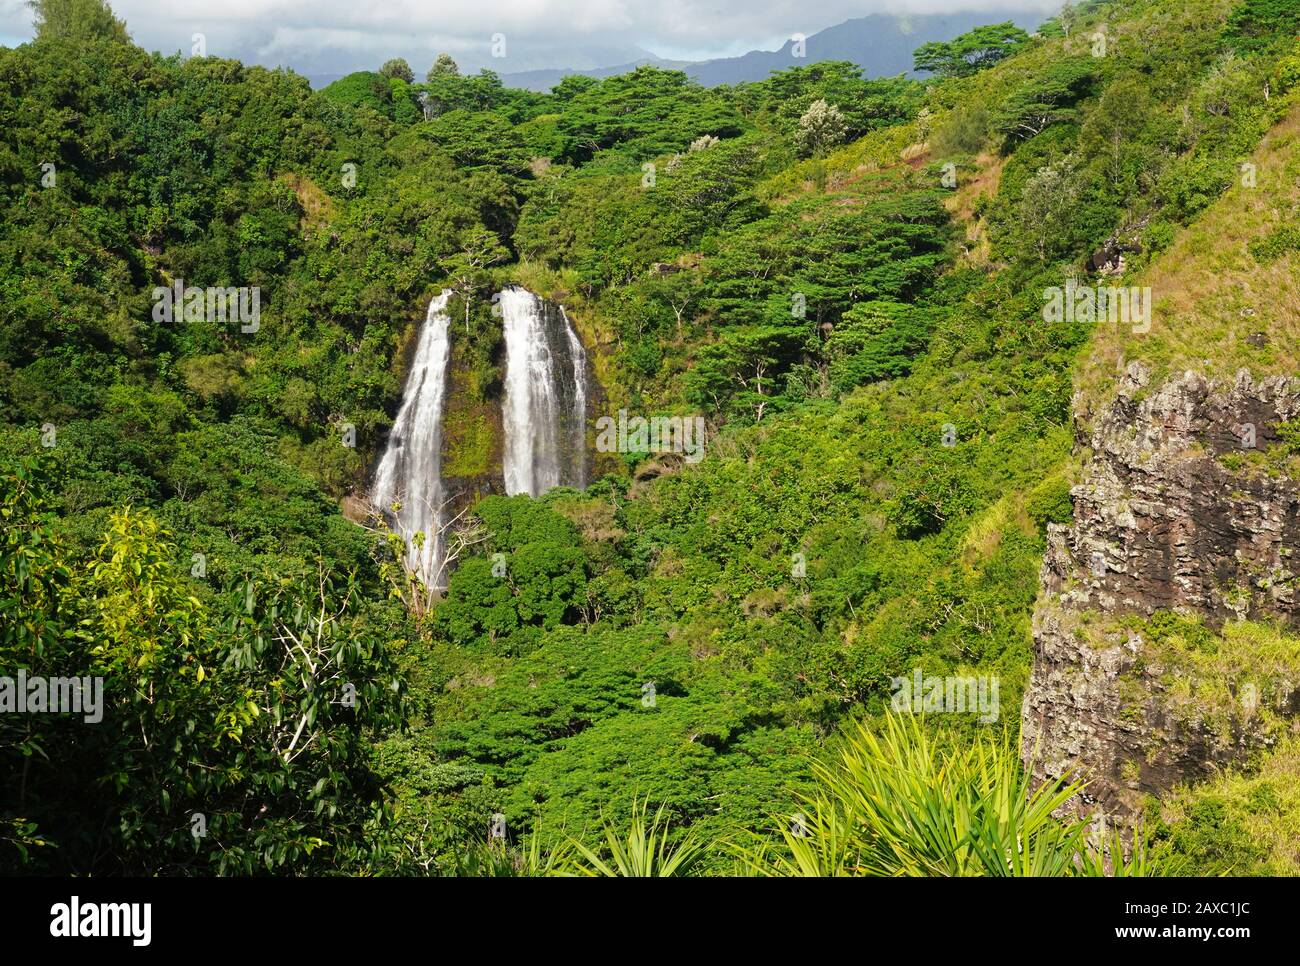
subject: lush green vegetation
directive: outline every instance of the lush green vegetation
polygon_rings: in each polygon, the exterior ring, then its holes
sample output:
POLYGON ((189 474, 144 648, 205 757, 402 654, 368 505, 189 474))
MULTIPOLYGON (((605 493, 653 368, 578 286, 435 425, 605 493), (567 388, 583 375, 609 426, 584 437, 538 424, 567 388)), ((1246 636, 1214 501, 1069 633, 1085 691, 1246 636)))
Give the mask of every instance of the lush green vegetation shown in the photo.
POLYGON ((970 76, 997 63, 1028 46, 1031 40, 1028 34, 1008 21, 1000 24, 979 27, 948 42, 939 41, 926 43, 917 49, 914 62, 916 70, 930 72, 945 78, 970 76))
MULTIPOLYGON (((1092 334, 1083 323, 1043 321, 1039 292, 1078 272, 1112 235, 1139 237, 1131 268, 1150 269, 1228 188, 1300 84, 1289 5, 1258 0, 1149 0, 1081 5, 1030 38, 999 24, 922 53, 935 80, 866 79, 844 62, 792 68, 759 83, 705 90, 680 73, 649 68, 601 81, 572 76, 546 95, 506 89, 490 71, 467 77, 441 58, 424 77, 397 61, 312 92, 302 77, 217 59, 149 56, 95 0, 49 0, 37 39, 0 56, 0 671, 105 677, 109 715, 97 726, 53 716, 0 716, 0 864, 34 871, 133 872, 1073 874, 1104 871, 1082 828, 1049 817, 1065 790, 1029 791, 1014 754, 1046 524, 1069 520, 1072 372, 1092 334), (587 490, 482 499, 464 521, 478 534, 434 607, 408 607, 411 589, 387 539, 351 510, 396 411, 405 352, 432 293, 452 287, 457 382, 475 405, 497 398, 501 336, 488 297, 510 281, 563 301, 588 345, 610 409, 707 415, 709 456, 696 467, 613 459, 587 490), (914 672, 996 676, 1001 686, 997 721, 952 714, 922 726, 889 717, 893 678, 914 672), (195 286, 258 286, 262 317, 255 333, 197 318, 154 319, 151 290, 180 280, 195 286), (936 822, 923 843, 911 817, 923 810, 936 822), (499 813, 508 843, 484 844, 499 813), (1104 25, 1111 42, 1100 57, 1089 38, 1104 25)), ((1205 845, 1208 818, 1161 851, 1214 872, 1246 834, 1205 845)), ((480 473, 492 429, 467 408, 447 428, 466 427, 459 462, 480 473)), ((1281 273, 1295 256, 1285 238, 1268 250, 1281 273)), ((1126 871, 1152 870, 1143 850, 1126 871)))

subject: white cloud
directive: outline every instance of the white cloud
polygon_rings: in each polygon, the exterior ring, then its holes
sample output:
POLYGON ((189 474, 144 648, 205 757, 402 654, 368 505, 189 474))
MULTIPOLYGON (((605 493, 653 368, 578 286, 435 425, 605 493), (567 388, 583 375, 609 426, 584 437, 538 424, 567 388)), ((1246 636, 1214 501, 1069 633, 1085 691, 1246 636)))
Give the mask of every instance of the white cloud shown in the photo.
MULTIPOLYGON (((388 0, 382 3, 333 0, 118 0, 112 5, 140 46, 165 52, 189 51, 192 33, 204 33, 209 54, 269 64, 286 63, 305 73, 373 66, 389 56, 406 56, 419 73, 438 51, 448 50, 469 70, 488 65, 501 73, 544 66, 592 66, 603 57, 636 57, 641 50, 672 58, 693 59, 732 55, 756 48, 774 49, 794 32, 809 35, 850 18, 876 13, 946 13, 983 9, 1052 10, 1061 0, 822 0, 814 5, 802 0, 449 0, 388 0), (508 56, 504 60, 491 57, 491 36, 497 32, 506 35, 508 56)), ((0 37, 24 39, 31 36, 31 15, 22 0, 0 0, 0 37)))

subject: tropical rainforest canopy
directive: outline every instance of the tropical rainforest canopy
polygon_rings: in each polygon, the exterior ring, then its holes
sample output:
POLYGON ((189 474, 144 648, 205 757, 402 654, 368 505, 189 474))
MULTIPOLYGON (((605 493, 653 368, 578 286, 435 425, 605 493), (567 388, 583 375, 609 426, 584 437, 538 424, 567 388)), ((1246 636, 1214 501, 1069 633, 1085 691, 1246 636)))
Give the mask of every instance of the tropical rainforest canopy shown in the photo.
MULTIPOLYGON (((1085 320, 1043 321, 1041 292, 1074 274, 1121 228, 1135 233, 1127 269, 1148 265, 1232 183, 1264 134, 1291 106, 1300 76, 1296 7, 1283 0, 1137 0, 1079 3, 1030 36, 1004 23, 917 51, 927 79, 867 79, 849 62, 800 63, 761 82, 705 89, 678 72, 647 67, 601 81, 573 75, 544 95, 505 87, 496 75, 394 61, 315 91, 298 75, 216 58, 145 53, 100 0, 42 0, 36 38, 0 56, 0 672, 103 677, 106 714, 98 725, 59 715, 0 715, 0 867, 27 872, 501 874, 552 870, 1005 875, 1018 836, 1041 836, 1048 864, 1015 872, 1102 872, 1074 826, 1050 817, 1061 789, 1023 790, 1015 817, 987 828, 989 850, 966 843, 928 853, 886 805, 867 815, 853 789, 875 788, 877 801, 975 801, 992 815, 994 790, 1023 787, 1017 740, 1046 526, 1071 519, 1072 376, 1093 332, 1085 320), (564 304, 592 357, 608 411, 705 416, 708 455, 689 467, 637 452, 606 459, 586 489, 479 499, 461 521, 475 530, 443 593, 421 607, 390 537, 347 506, 364 492, 400 399, 410 343, 434 294, 453 289, 453 371, 469 404, 499 398, 502 338, 490 296, 512 283, 564 304), (893 680, 916 671, 996 677, 1001 715, 892 716, 893 680), (158 322, 152 291, 182 285, 259 289, 257 330, 178 312, 158 322), (667 837, 657 865, 624 839, 628 824, 667 837), (828 846, 843 815, 857 832, 828 846)), ((1176 822, 1154 809, 1139 869, 1295 872, 1296 856, 1265 849, 1242 824, 1258 788, 1229 786, 1189 797, 1176 822)), ((483 404, 447 415, 447 460, 465 478, 493 471, 483 404)))

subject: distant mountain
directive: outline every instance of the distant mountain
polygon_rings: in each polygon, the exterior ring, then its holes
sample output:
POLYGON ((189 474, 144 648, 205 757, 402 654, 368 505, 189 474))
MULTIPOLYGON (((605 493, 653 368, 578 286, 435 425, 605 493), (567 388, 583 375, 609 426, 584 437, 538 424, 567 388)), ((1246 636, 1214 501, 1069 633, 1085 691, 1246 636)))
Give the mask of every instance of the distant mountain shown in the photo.
POLYGON ((764 80, 773 71, 825 60, 846 60, 860 65, 867 76, 880 77, 912 72, 914 49, 928 42, 951 39, 977 26, 1010 20, 1030 32, 1047 18, 1043 13, 1020 10, 988 10, 942 14, 901 16, 877 14, 850 20, 806 37, 802 59, 795 56, 793 39, 774 51, 752 51, 740 56, 696 62, 667 60, 655 57, 595 69, 534 70, 502 74, 502 81, 508 86, 547 92, 564 77, 578 73, 600 78, 618 75, 647 64, 670 69, 679 69, 706 86, 764 80))
POLYGON ((345 73, 309 74, 304 75, 308 78, 309 83, 313 90, 319 90, 340 79, 349 75, 345 73))
POLYGON ((674 61, 652 56, 626 63, 591 69, 542 69, 514 72, 501 75, 502 82, 508 87, 519 88, 541 92, 547 92, 566 76, 581 75, 602 78, 624 74, 646 65, 669 69, 685 70, 698 65, 689 61, 674 61))
MULTIPOLYGON (((592 43, 587 44, 530 42, 525 37, 511 42, 509 61, 492 58, 486 43, 479 49, 465 51, 454 49, 450 51, 463 73, 473 74, 484 68, 502 73, 505 64, 520 68, 512 74, 522 76, 545 73, 561 76, 555 65, 566 65, 566 72, 607 69, 607 65, 621 65, 655 59, 652 53, 635 45, 592 43)), ((396 47, 381 53, 327 45, 312 47, 301 45, 291 48, 282 46, 276 50, 274 58, 266 58, 266 66, 277 64, 291 65, 295 71, 307 77, 315 90, 354 72, 377 69, 389 57, 405 57, 419 80, 423 80, 434 56, 427 51, 396 47)), ((513 83, 509 86, 523 87, 527 85, 513 83)))

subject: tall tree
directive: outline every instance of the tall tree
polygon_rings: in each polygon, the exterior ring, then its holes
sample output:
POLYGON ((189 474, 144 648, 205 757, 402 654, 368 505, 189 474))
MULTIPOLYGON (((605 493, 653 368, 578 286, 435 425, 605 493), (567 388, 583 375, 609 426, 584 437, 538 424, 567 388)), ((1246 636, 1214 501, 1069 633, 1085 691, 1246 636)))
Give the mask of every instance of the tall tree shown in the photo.
POLYGON ((796 145, 801 156, 820 156, 844 139, 846 129, 843 117, 837 106, 828 104, 824 99, 818 99, 812 103, 800 119, 796 137, 796 145))
POLYGON ((33 24, 38 39, 61 38, 82 41, 101 39, 113 39, 129 43, 130 38, 126 30, 125 22, 117 18, 105 0, 28 0, 28 5, 34 12, 33 24))
POLYGON ((1029 34, 1008 21, 1000 24, 980 26, 948 42, 937 41, 925 44, 914 52, 914 68, 919 71, 929 71, 941 77, 963 77, 972 75, 997 63, 1026 47, 1030 42, 1029 34))
POLYGON ((426 80, 431 83, 435 78, 449 76, 460 76, 459 68, 454 59, 448 54, 444 52, 438 54, 433 64, 427 73, 426 80))
POLYGON ((378 73, 388 78, 400 79, 409 84, 414 82, 415 78, 412 69, 404 58, 392 58, 385 62, 378 73))

